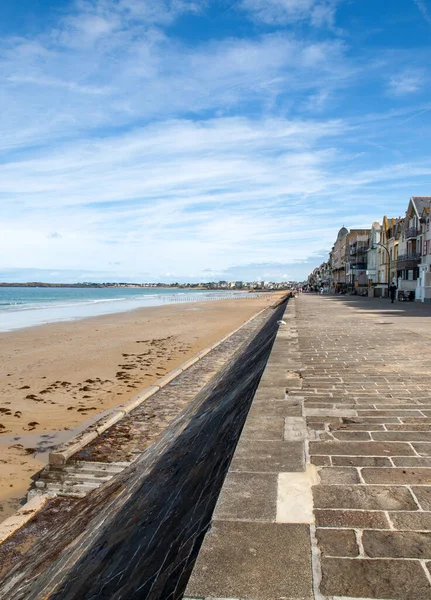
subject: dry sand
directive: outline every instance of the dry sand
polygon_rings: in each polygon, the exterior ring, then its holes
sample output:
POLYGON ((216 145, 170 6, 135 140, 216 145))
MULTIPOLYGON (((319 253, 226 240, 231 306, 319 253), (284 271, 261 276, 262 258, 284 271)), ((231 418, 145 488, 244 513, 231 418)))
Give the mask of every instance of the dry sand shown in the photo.
POLYGON ((0 521, 16 511, 31 483, 31 479, 42 467, 52 446, 65 441, 103 412, 123 402, 207 346, 213 343, 240 325, 261 309, 273 303, 280 294, 274 294, 273 298, 253 298, 162 306, 71 322, 57 323, 0 334, 1 363, 0 368, 0 521))

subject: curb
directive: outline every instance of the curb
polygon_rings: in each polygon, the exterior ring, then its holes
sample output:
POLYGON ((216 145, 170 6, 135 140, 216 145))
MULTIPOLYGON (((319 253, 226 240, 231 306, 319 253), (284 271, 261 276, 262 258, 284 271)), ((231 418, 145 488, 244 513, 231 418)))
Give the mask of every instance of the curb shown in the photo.
POLYGON ((21 528, 29 521, 42 509, 49 499, 51 499, 53 496, 49 494, 39 494, 35 496, 23 506, 13 515, 5 520, 0 525, 0 545, 4 542, 19 529, 21 528))
POLYGON ((97 421, 54 451, 49 454, 49 464, 58 467, 64 465, 70 457, 78 452, 110 427, 115 424, 146 400, 163 388, 202 358, 208 354, 269 308, 273 308, 287 297, 284 297, 272 305, 262 309, 238 327, 213 344, 200 351, 196 356, 189 359, 174 369, 158 380, 157 384, 145 388, 132 398, 116 408, 113 412, 97 421))

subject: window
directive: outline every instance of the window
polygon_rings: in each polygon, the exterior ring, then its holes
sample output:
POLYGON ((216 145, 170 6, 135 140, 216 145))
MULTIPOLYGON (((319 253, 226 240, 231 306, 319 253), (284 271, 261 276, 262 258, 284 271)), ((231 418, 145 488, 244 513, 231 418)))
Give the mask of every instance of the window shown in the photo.
POLYGON ((412 281, 413 279, 413 270, 408 270, 407 273, 407 280, 412 281))

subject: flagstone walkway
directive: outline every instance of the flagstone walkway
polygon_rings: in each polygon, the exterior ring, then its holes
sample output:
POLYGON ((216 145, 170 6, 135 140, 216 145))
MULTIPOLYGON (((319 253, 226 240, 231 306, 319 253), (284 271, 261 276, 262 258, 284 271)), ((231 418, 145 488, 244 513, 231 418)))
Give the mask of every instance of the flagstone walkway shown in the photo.
POLYGON ((431 306, 413 303, 391 303, 384 299, 303 295, 288 305, 265 372, 254 400, 215 512, 212 529, 207 535, 186 593, 187 598, 258 600, 310 600, 337 599, 431 600, 431 306))

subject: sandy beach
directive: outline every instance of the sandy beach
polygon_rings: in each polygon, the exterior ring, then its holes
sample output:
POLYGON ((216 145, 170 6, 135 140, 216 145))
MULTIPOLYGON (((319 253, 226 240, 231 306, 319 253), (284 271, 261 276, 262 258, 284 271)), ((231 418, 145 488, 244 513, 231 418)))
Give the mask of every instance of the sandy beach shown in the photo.
POLYGON ((67 440, 97 416, 128 399, 204 348, 239 326, 261 309, 273 303, 279 294, 274 294, 274 298, 257 298, 230 300, 160 306, 77 321, 44 325, 0 334, 1 362, 0 375, 0 521, 14 512, 19 506, 31 482, 31 477, 42 468, 52 447, 67 440))

